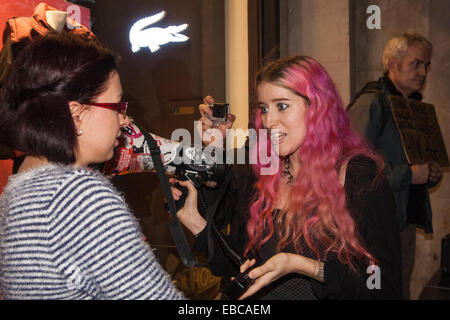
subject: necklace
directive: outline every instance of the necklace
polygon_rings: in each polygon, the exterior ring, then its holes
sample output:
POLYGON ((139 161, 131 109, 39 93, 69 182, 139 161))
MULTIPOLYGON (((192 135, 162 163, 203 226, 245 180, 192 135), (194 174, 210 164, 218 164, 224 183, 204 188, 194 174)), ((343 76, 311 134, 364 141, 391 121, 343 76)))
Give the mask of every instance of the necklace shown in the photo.
POLYGON ((287 157, 284 162, 284 166, 282 174, 283 178, 285 178, 286 179, 288 184, 293 184, 294 180, 294 178, 290 171, 290 159, 291 158, 287 157))

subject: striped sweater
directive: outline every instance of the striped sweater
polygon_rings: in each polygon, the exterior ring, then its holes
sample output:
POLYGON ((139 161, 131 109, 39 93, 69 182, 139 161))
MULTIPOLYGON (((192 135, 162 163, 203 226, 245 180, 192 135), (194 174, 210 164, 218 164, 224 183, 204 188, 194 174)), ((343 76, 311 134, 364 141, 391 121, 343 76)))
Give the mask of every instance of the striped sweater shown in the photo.
POLYGON ((7 185, 0 199, 0 282, 3 299, 182 299, 183 295, 176 290, 167 273, 163 270, 145 241, 136 220, 113 185, 99 173, 87 170, 54 164, 36 168, 11 176, 7 185))

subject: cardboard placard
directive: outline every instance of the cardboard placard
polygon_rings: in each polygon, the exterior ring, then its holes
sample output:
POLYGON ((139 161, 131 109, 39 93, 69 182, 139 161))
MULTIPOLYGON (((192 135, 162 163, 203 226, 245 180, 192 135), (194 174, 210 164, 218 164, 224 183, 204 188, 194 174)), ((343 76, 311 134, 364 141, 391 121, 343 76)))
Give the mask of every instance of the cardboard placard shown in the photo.
POLYGON ((405 153, 409 164, 420 164, 432 161, 439 163, 443 167, 449 167, 449 162, 447 152, 436 114, 435 109, 433 105, 406 98, 390 95, 389 98, 395 122, 400 134, 405 153))

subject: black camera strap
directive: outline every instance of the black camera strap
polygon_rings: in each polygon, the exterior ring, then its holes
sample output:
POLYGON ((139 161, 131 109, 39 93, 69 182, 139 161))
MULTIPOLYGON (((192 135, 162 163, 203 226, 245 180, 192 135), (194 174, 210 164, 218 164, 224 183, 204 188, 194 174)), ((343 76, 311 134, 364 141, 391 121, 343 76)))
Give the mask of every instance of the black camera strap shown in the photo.
POLYGON ((164 194, 167 201, 172 220, 168 222, 168 227, 176 246, 180 258, 183 264, 187 267, 199 266, 191 250, 184 233, 180 222, 177 216, 177 212, 174 198, 171 191, 170 186, 161 158, 161 150, 152 136, 144 130, 141 130, 149 145, 151 156, 158 175, 159 180, 164 194))
POLYGON ((214 218, 219 205, 224 197, 227 188, 231 178, 228 174, 225 179, 221 184, 217 192, 217 196, 213 204, 208 205, 205 200, 199 192, 199 201, 200 205, 199 208, 202 214, 207 220, 207 227, 208 251, 208 256, 210 260, 214 254, 213 233, 216 238, 219 244, 222 248, 224 252, 227 256, 235 265, 239 266, 246 260, 241 257, 230 247, 223 237, 222 233, 218 229, 214 222, 214 218))

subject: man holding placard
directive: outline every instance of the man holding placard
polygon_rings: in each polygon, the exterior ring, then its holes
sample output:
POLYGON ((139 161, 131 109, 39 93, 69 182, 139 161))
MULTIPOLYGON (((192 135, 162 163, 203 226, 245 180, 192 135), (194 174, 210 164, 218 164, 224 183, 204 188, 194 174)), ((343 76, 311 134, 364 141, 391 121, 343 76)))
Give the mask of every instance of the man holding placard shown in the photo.
POLYGON ((376 81, 370 82, 358 93, 348 107, 352 128, 366 137, 376 150, 384 156, 389 180, 395 196, 397 207, 397 214, 402 245, 402 295, 404 299, 409 299, 410 278, 414 262, 416 231, 416 226, 423 229, 427 233, 432 233, 431 210, 428 189, 438 183, 442 176, 442 166, 448 166, 448 160, 433 105, 419 103, 423 98, 420 92, 424 85, 429 70, 433 48, 431 43, 419 34, 403 34, 390 39, 383 50, 383 65, 384 75, 376 81), (429 140, 435 141, 431 147, 421 142, 429 140), (416 110, 423 104, 423 114, 416 110), (432 139, 428 139, 431 134, 432 139))

